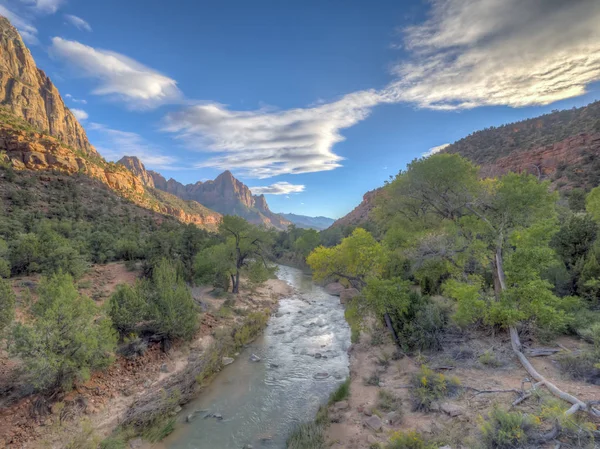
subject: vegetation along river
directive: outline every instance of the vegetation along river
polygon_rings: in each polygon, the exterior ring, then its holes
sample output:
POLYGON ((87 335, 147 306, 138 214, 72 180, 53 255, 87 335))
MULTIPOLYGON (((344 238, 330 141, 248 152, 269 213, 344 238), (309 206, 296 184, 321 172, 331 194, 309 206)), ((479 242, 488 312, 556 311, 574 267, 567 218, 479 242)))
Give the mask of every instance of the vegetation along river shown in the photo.
POLYGON ((189 415, 196 412, 190 423, 184 424, 164 442, 167 449, 240 449, 247 445, 257 448, 284 448, 286 439, 297 423, 312 420, 318 408, 349 374, 347 350, 350 344, 350 330, 344 318, 344 309, 337 298, 326 293, 324 289, 314 284, 310 277, 295 268, 279 266, 278 277, 292 285, 296 291, 293 295, 281 300, 278 312, 271 317, 266 332, 241 352, 234 363, 224 368, 199 398, 187 405, 181 414, 183 421, 189 415), (261 358, 259 362, 249 360, 253 354, 261 358))

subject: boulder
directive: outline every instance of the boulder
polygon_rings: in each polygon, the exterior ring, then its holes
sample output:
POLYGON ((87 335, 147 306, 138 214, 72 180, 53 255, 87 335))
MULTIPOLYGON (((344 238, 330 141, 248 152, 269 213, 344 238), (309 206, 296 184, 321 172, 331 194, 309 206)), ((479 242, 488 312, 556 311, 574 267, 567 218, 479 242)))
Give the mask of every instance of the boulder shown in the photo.
POLYGON ((129 443, 129 447, 132 449, 138 449, 142 448, 143 444, 143 440, 141 438, 137 438, 135 439, 130 441, 129 443))
POLYGON ((449 403, 442 403, 440 406, 440 410, 445 413, 452 417, 454 417, 459 416, 463 414, 463 412, 462 408, 456 405, 449 403))
POLYGON ((339 296, 340 296, 340 303, 342 304, 346 304, 351 301, 354 297, 358 296, 361 293, 355 288, 350 288, 343 290, 339 296))
POLYGON ((234 359, 230 357, 223 357, 222 360, 222 364, 225 366, 232 364, 234 361, 234 359))
POLYGON ((330 377, 330 374, 326 372, 318 372, 313 375, 313 378, 317 380, 321 380, 326 379, 330 377))
POLYGON ((325 286, 325 289, 328 294, 335 296, 340 296, 341 292, 346 288, 340 283, 338 282, 334 282, 325 286))
POLYGON ((381 430, 382 428, 382 423, 379 417, 378 417, 374 415, 365 420, 365 425, 369 428, 377 432, 381 430))
POLYGON ((334 404, 334 409, 337 410, 341 411, 342 410, 347 410, 349 407, 349 405, 347 401, 339 401, 334 404))
POLYGON ((252 362, 260 362, 261 360, 262 359, 258 356, 254 354, 251 354, 250 358, 248 359, 252 362))
POLYGON ((399 412, 395 411, 393 411, 386 414, 385 421, 390 425, 395 425, 399 423, 400 423, 402 416, 399 412))
POLYGON ((367 437, 367 443, 371 445, 375 445, 379 444, 379 440, 375 437, 374 436, 369 434, 367 437))

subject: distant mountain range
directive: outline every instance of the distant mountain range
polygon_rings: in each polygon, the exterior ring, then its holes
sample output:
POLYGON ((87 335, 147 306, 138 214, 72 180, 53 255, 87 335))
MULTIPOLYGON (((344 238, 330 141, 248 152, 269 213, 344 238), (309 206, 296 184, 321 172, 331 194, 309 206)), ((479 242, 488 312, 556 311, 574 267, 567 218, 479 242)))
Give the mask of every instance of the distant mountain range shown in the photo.
POLYGON ((330 218, 321 216, 315 217, 294 214, 292 213, 280 213, 278 214, 299 228, 321 230, 327 229, 329 227, 333 224, 335 220, 330 218))

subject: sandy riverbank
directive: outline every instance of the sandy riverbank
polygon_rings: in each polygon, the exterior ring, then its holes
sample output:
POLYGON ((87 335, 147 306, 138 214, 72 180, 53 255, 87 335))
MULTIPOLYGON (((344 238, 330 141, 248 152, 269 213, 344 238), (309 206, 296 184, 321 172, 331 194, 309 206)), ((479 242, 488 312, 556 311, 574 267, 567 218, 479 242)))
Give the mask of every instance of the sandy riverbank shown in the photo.
MULTIPOLYGON (((161 352, 159 345, 150 346, 144 355, 133 359, 119 357, 115 363, 105 371, 96 373, 84 384, 79 385, 57 403, 40 402, 40 397, 36 395, 25 397, 3 408, 0 414, 0 448, 63 448, 76 438, 85 441, 101 440, 112 432, 123 420, 130 407, 141 397, 159 391, 187 369, 191 361, 200 359, 219 333, 219 329, 233 328, 242 324, 247 314, 255 311, 276 310, 279 299, 292 294, 292 289, 286 282, 273 278, 262 286, 252 290, 244 289, 237 295, 226 294, 219 298, 212 297, 210 288, 193 288, 193 297, 204 311, 200 316, 198 331, 192 341, 176 343, 168 353, 161 352), (223 313, 221 309, 226 299, 234 300, 234 313, 223 313)), ((126 269, 111 264, 107 269, 111 274, 111 279, 120 278, 133 282, 135 276, 116 273, 126 269)), ((103 296, 108 296, 111 292, 109 287, 115 282, 103 282, 103 296)), ((17 371, 18 363, 10 363, 10 370, 17 371)), ((9 366, 9 359, 3 353, 3 358, 9 366)), ((5 377, 9 379, 13 372, 6 372, 5 377)))

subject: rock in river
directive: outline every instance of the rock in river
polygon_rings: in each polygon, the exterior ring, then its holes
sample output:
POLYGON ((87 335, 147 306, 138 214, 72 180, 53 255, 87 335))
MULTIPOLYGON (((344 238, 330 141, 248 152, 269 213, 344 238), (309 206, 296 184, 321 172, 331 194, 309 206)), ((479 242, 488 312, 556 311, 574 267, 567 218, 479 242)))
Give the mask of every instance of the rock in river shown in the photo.
POLYGON ((248 359, 252 362, 260 362, 261 360, 261 358, 254 354, 251 354, 250 358, 248 359))
POLYGON ((330 374, 326 372, 317 372, 319 373, 315 373, 313 376, 314 379, 321 380, 326 379, 330 377, 330 374))

